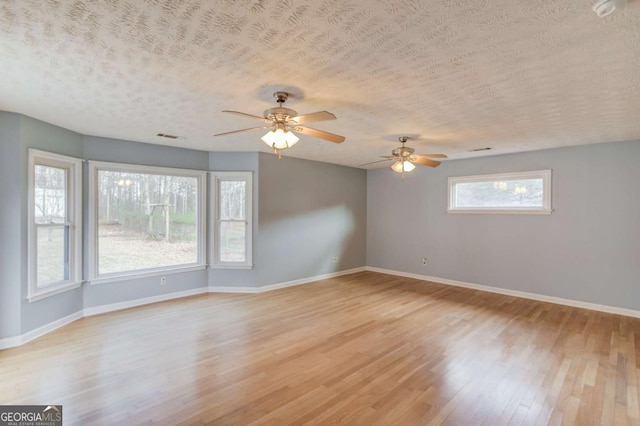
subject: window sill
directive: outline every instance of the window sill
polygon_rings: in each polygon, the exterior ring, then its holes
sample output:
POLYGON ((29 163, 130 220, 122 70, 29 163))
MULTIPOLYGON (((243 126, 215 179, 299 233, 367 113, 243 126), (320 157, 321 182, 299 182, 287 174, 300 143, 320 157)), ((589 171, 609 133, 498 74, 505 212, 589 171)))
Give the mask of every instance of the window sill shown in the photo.
POLYGON ((244 270, 253 269, 253 265, 249 264, 235 264, 237 265, 229 264, 215 264, 217 265, 212 265, 211 264, 210 269, 231 269, 244 270))
POLYGON ((69 283, 62 286, 58 286, 48 289, 43 289, 35 293, 28 296, 27 299, 29 303, 44 299, 48 297, 52 296, 74 289, 79 288, 82 284, 82 282, 72 282, 74 283, 69 283))
POLYGON ((87 281, 91 285, 101 284, 139 279, 166 275, 171 274, 195 271, 205 270, 207 265, 203 264, 202 265, 188 266, 172 268, 142 272, 125 274, 103 277, 98 277, 87 281))

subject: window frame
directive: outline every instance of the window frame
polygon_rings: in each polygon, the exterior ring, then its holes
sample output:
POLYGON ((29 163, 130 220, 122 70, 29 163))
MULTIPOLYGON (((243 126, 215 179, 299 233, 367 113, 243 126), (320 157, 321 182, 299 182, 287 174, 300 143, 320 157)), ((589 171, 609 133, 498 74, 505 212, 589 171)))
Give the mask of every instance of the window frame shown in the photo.
POLYGON ((236 171, 230 172, 214 171, 210 172, 211 182, 211 210, 210 237, 211 243, 210 264, 210 268, 215 269, 253 269, 252 255, 253 249, 252 243, 253 239, 253 171, 236 171), (245 237, 245 262, 224 262, 219 259, 219 255, 220 251, 218 238, 220 222, 219 205, 219 182, 224 181, 244 181, 246 185, 245 190, 245 224, 246 228, 245 237))
POLYGON ((207 172, 198 170, 132 164, 112 162, 96 161, 90 160, 89 165, 88 251, 89 258, 87 280, 91 284, 98 284, 163 275, 169 273, 201 270, 206 268, 206 221, 207 172), (98 181, 97 176, 100 171, 106 171, 191 177, 198 179, 197 229, 197 261, 192 263, 115 272, 104 274, 99 274, 98 229, 98 204, 97 189, 98 181))
POLYGON ((32 302, 80 287, 82 283, 83 250, 82 243, 82 228, 83 224, 82 211, 82 192, 83 160, 65 155, 29 148, 28 153, 28 224, 27 235, 28 255, 27 278, 28 284, 27 301, 32 302), (65 222, 55 225, 68 228, 69 279, 39 286, 37 280, 37 264, 38 254, 37 237, 39 228, 51 227, 51 225, 37 224, 35 220, 35 166, 40 166, 64 169, 67 173, 65 190, 66 214, 65 222))
POLYGON ((551 201, 552 179, 552 169, 545 169, 543 170, 537 170, 520 172, 491 174, 468 176, 448 177, 448 205, 447 212, 458 214, 521 214, 548 215, 553 212, 551 201), (511 206, 509 207, 490 207, 486 208, 478 207, 455 207, 455 200, 456 195, 455 188, 457 184, 465 183, 519 180, 524 179, 543 179, 543 207, 537 208, 528 206, 524 207, 511 206))

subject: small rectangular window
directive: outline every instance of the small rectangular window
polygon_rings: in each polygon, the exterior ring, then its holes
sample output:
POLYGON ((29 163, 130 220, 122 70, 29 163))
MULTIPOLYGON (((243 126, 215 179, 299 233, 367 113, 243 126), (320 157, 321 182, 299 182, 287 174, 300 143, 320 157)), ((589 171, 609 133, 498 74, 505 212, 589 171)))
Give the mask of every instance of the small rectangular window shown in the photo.
POLYGON ((214 240, 211 267, 222 268, 252 268, 251 258, 252 248, 251 202, 252 198, 252 172, 213 172, 212 177, 214 183, 212 187, 213 211, 212 242, 214 240))
POLYGON ((448 212, 453 213, 538 214, 551 214, 551 170, 534 171, 460 177, 449 177, 449 203, 448 212))
POLYGON ((81 237, 82 233, 81 222, 81 198, 82 160, 55 154, 29 149, 29 266, 28 270, 29 282, 28 299, 34 301, 79 286, 82 280, 81 273, 82 260, 81 237))
POLYGON ((177 169, 109 163, 90 162, 91 196, 90 208, 91 242, 90 247, 91 253, 90 276, 92 281, 111 280, 129 276, 152 275, 166 271, 188 268, 204 267, 204 193, 206 172, 177 169))

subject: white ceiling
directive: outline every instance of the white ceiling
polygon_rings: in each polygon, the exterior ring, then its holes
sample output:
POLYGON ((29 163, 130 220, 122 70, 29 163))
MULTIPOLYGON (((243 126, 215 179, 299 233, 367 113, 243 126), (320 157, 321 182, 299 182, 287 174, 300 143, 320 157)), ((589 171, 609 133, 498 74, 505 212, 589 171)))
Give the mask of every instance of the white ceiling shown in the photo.
POLYGON ((404 134, 418 138, 409 144, 419 153, 436 152, 459 158, 487 154, 467 152, 471 149, 491 146, 494 154, 590 143, 640 139, 640 0, 631 0, 624 11, 602 20, 591 11, 592 0, 312 0, 217 0, 102 0, 16 0, 0 2, 0 110, 19 112, 85 134, 216 151, 268 151, 257 131, 215 138, 212 134, 259 125, 251 120, 221 113, 224 108, 258 115, 276 105, 271 96, 275 90, 290 90, 293 96, 286 105, 302 114, 322 110, 332 111, 339 119, 311 126, 346 136, 346 142, 338 145, 305 136, 283 155, 354 166, 376 160, 398 145, 397 137, 404 134), (182 136, 176 142, 154 136, 160 132, 182 136))

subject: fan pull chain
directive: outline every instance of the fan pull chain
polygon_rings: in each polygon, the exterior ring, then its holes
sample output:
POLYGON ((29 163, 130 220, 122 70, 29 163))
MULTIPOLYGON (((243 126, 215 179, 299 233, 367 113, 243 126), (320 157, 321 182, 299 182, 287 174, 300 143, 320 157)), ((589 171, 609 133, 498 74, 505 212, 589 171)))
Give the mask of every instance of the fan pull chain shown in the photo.
POLYGON ((278 150, 275 146, 274 144, 274 155, 278 155, 278 160, 281 160, 282 158, 280 150, 279 152, 278 150))

